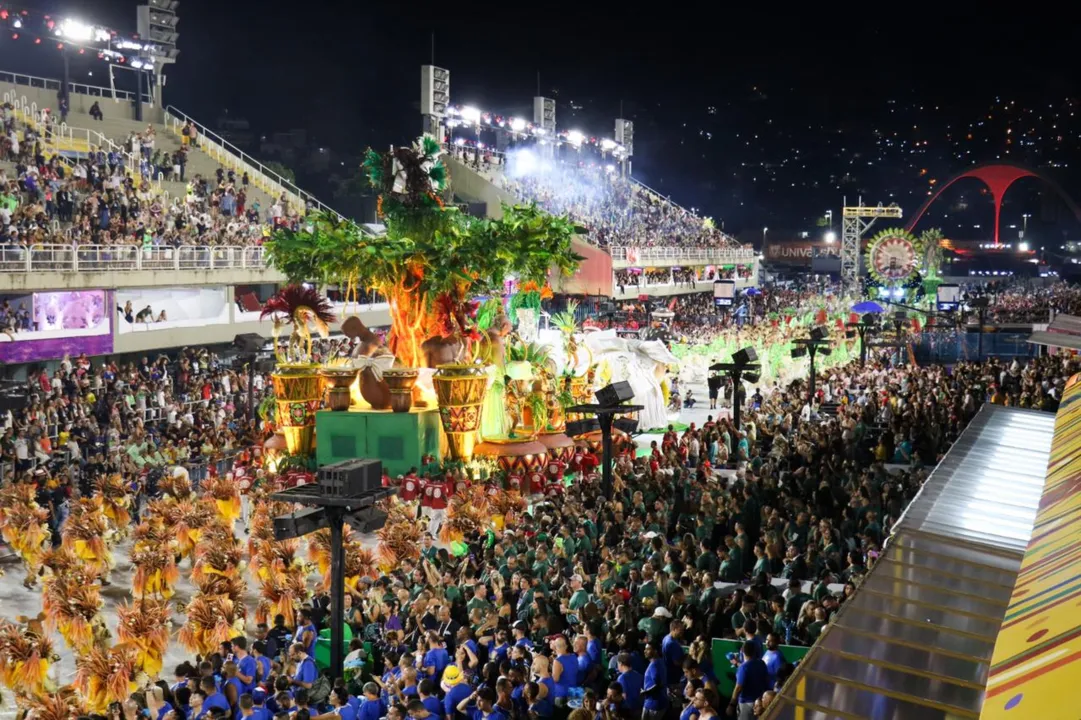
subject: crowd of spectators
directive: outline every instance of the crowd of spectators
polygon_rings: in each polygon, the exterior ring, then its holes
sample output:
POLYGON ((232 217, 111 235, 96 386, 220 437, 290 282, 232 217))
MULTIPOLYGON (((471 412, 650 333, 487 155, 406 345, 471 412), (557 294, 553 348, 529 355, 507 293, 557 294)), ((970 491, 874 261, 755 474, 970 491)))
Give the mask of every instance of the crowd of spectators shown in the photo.
POLYGON ((186 176, 188 144, 169 155, 155 147, 153 128, 127 138, 124 148, 98 149, 74 160, 46 154, 47 143, 7 105, 3 108, 4 158, 14 164, 13 169, 0 170, 0 246, 23 248, 36 244, 136 246, 141 248, 260 244, 272 226, 297 222, 296 208, 291 208, 284 195, 262 209, 257 201, 249 203, 250 179, 219 167, 214 177, 186 176), (156 181, 158 177, 186 181, 182 196, 170 196, 156 181))
POLYGON ((501 174, 496 180, 507 190, 526 200, 534 201, 553 214, 564 214, 587 229, 586 236, 591 243, 601 247, 701 247, 720 248, 737 247, 733 239, 708 224, 703 218, 633 182, 601 168, 582 168, 559 165, 548 172, 516 175, 512 173, 501 174))
MULTIPOLYGON (((464 553, 453 553, 434 536, 425 537, 419 557, 348 592, 346 616, 355 633, 347 677, 321 684, 313 660, 315 638, 328 621, 328 594, 313 583, 311 600, 292 618, 277 618, 273 627, 250 628, 207 657, 195 657, 175 669, 175 679, 135 693, 117 712, 135 718, 143 709, 160 718, 317 717, 467 720, 656 719, 671 712, 685 718, 754 717, 793 670, 778 648, 813 644, 876 561, 892 526, 938 461, 984 402, 1054 411, 1077 361, 1069 356, 1036 357, 1024 365, 997 361, 891 368, 887 356, 873 354, 865 367, 852 363, 823 372, 812 399, 802 379, 774 383, 727 397, 745 408, 740 428, 723 415, 680 432, 671 428, 640 457, 630 439, 617 442, 613 494, 603 494, 592 451, 580 451, 567 469, 578 473, 563 494, 534 499, 530 518, 493 533, 466 535, 464 553), (742 652, 718 664, 710 649, 712 638, 739 640, 742 652), (736 687, 729 698, 718 695, 719 678, 732 674, 736 687)), ((1 418, 0 456, 18 481, 41 483, 54 530, 64 522, 66 493, 91 493, 97 473, 119 472, 137 488, 136 506, 154 496, 153 469, 245 451, 262 438, 248 420, 246 373, 210 352, 185 350, 178 358, 96 365, 83 356, 30 376, 28 406, 1 418)), ((708 293, 674 299, 677 324, 693 325, 710 310, 708 293)), ((436 465, 408 473, 420 487, 444 482, 436 465)), ((350 352, 342 341, 317 343, 319 358, 350 352)), ((255 400, 261 403, 268 380, 256 373, 255 400)), ((776 302, 793 301, 778 290, 776 302)))

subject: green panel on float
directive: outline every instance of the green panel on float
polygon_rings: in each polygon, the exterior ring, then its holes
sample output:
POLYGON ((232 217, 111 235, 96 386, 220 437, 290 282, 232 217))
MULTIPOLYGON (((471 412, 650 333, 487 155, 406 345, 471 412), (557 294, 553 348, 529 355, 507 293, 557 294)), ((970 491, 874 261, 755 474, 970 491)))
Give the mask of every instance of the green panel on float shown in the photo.
POLYGON ((322 466, 346 460, 369 458, 381 460, 387 473, 392 475, 405 474, 411 467, 422 468, 421 457, 426 454, 440 457, 440 423, 438 410, 434 408, 414 409, 407 413, 362 409, 339 411, 320 410, 316 413, 317 465, 322 466))

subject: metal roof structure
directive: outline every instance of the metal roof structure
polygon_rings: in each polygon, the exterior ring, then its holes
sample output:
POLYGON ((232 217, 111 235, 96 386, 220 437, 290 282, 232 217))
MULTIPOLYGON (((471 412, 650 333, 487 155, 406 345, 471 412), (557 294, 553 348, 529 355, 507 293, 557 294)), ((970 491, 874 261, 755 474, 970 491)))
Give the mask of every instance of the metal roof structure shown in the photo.
POLYGON ((1081 317, 1076 316, 1063 313, 1059 313, 1047 327, 1048 331, 1054 333, 1064 333, 1074 335, 1081 335, 1081 317))
POLYGON ((1053 414, 985 404, 935 470, 896 524, 880 558, 796 670, 764 717, 774 720, 809 720, 871 718, 938 720, 979 717, 994 647, 1032 531, 1044 484, 1055 421, 1053 414))
POLYGON ((1081 336, 1063 332, 1035 331, 1028 337, 1027 343, 1038 345, 1049 347, 1064 348, 1077 350, 1081 348, 1081 336))

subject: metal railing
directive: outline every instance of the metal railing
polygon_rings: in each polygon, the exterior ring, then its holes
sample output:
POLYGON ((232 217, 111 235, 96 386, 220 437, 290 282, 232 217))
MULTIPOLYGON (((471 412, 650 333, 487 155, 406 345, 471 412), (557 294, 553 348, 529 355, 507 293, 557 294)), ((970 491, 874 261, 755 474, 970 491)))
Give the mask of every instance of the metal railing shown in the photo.
POLYGON ((243 172, 248 172, 249 180, 256 186, 268 193, 272 199, 284 193, 297 210, 302 213, 308 208, 317 209, 334 215, 343 220, 344 216, 321 202, 312 195, 301 189, 292 182, 267 167, 234 145, 177 109, 171 105, 166 107, 165 124, 177 137, 182 137, 181 130, 190 121, 198 133, 198 147, 221 165, 243 172))
POLYGON ((21 245, 0 245, 0 273, 139 271, 268 269, 261 246, 190 246, 170 247, 166 246, 37 244, 28 247, 21 245))
MULTIPOLYGON (((6 84, 59 91, 63 83, 63 80, 45 78, 5 71, 0 71, 0 84, 6 84)), ((68 82, 69 93, 109 99, 131 101, 135 100, 135 93, 106 87, 68 82)), ((142 98, 144 103, 152 103, 152 98, 143 93, 142 98)))
POLYGON ((691 261, 708 261, 715 264, 753 264, 756 255, 753 249, 739 248, 662 247, 631 247, 622 246, 608 248, 613 261, 619 260, 634 263, 644 264, 651 261, 668 260, 691 261))

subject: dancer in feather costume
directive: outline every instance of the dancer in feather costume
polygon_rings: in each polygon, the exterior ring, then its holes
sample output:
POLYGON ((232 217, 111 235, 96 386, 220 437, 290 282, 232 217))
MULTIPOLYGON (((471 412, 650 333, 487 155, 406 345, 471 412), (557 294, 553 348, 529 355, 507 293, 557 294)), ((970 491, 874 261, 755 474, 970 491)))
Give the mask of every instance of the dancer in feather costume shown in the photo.
POLYGON ((177 545, 174 535, 165 526, 163 519, 152 512, 146 513, 146 519, 135 528, 130 558, 134 571, 132 582, 132 595, 137 599, 151 596, 167 600, 173 596, 175 586, 179 578, 179 570, 176 563, 177 545))
POLYGON ((440 529, 440 539, 447 544, 458 541, 472 532, 480 532, 490 526, 491 519, 487 489, 481 484, 470 488, 464 493, 454 495, 451 499, 447 513, 447 519, 440 529))
POLYGON ((162 670, 164 654, 169 642, 172 613, 168 603, 163 600, 146 599, 137 603, 120 605, 117 609, 118 620, 117 629, 117 636, 120 641, 136 649, 136 670, 145 673, 152 678, 162 670))
POLYGON ((94 647, 88 654, 76 657, 76 676, 73 684, 87 701, 88 710, 95 713, 105 714, 112 702, 123 702, 138 687, 134 679, 137 671, 137 649, 129 645, 121 644, 107 650, 94 647))
POLYGON ((49 691, 47 674, 51 663, 60 659, 54 653, 52 644, 40 625, 14 623, 0 620, 0 681, 19 696, 30 697, 42 695, 49 691))
POLYGON ((275 616, 281 614, 286 620, 286 626, 293 628, 297 610, 306 601, 309 595, 306 579, 307 572, 298 567, 295 572, 273 573, 261 586, 261 599, 256 609, 255 618, 256 622, 270 624, 275 616))
POLYGON ((426 522, 417 519, 415 505, 407 503, 385 505, 385 510, 389 513, 384 527, 378 530, 379 543, 377 552, 381 571, 387 572, 396 567, 405 559, 415 560, 420 557, 421 541, 426 529, 426 522))
POLYGON ((95 484, 101 501, 104 514, 108 520, 111 528, 118 539, 127 535, 131 525, 131 516, 130 512, 132 497, 128 486, 119 474, 110 474, 99 477, 95 484))
POLYGON ((103 509, 100 499, 81 498, 70 502, 70 514, 62 529, 63 546, 84 562, 88 573, 101 579, 102 585, 108 585, 108 575, 113 563, 109 545, 113 535, 103 509))
POLYGON ((179 642, 190 652, 206 656, 217 650, 220 644, 244 632, 244 618, 242 613, 238 613, 238 604, 225 595, 198 595, 185 607, 186 621, 177 636, 179 642))
POLYGON ((95 647, 104 645, 107 639, 107 630, 100 612, 103 604, 99 585, 92 581, 96 579, 81 567, 47 575, 43 583, 43 608, 46 628, 50 631, 58 630, 67 643, 77 655, 85 654, 95 647))
POLYGON ((205 497, 213 498, 218 517, 226 527, 232 528, 239 517, 241 512, 241 501, 238 486, 230 474, 219 476, 212 476, 203 482, 202 489, 205 497))
POLYGON ((48 547, 51 534, 47 525, 48 511, 37 504, 35 486, 28 484, 15 484, 0 490, 0 531, 4 540, 21 558, 26 569, 26 575, 23 585, 29 589, 33 587, 41 567, 42 558, 48 547))
POLYGON ((172 501, 180 501, 189 499, 192 493, 192 485, 187 469, 181 466, 175 466, 158 481, 158 486, 163 498, 167 498, 172 501))
POLYGON ((19 708, 26 714, 22 716, 27 720, 69 720, 86 716, 89 710, 82 698, 73 686, 66 686, 53 693, 31 696, 25 696, 17 698, 19 708))

